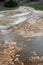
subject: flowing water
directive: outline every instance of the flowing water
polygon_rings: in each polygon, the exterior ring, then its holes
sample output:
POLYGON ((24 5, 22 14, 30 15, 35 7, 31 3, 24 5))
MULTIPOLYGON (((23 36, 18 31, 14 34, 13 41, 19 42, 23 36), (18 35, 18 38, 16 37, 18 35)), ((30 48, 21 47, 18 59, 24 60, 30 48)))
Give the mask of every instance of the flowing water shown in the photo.
POLYGON ((2 24, 0 24, 0 40, 6 40, 10 42, 13 41, 13 38, 16 38, 17 45, 20 47, 22 47, 22 49, 23 49, 21 53, 20 52, 22 60, 25 59, 27 59, 30 55, 31 57, 31 51, 35 51, 37 54, 41 56, 42 55, 43 57, 43 36, 31 37, 32 38, 28 37, 28 39, 24 38, 16 32, 15 34, 15 32, 10 35, 9 32, 9 30, 16 26, 20 25, 21 24, 26 21, 29 21, 27 22, 31 25, 35 23, 36 23, 39 18, 36 11, 32 8, 28 7, 30 8, 26 7, 21 7, 18 9, 16 10, 20 10, 20 9, 24 12, 22 13, 15 14, 8 16, 10 15, 6 15, 3 13, 4 14, 0 14, 0 20, 4 19, 3 20, 6 18, 7 19, 11 18, 9 19, 17 17, 15 18, 17 19, 4 25, 2 24), (30 40, 30 41, 27 40, 31 39, 30 40), (26 11, 25 12, 25 10, 26 10, 26 11))

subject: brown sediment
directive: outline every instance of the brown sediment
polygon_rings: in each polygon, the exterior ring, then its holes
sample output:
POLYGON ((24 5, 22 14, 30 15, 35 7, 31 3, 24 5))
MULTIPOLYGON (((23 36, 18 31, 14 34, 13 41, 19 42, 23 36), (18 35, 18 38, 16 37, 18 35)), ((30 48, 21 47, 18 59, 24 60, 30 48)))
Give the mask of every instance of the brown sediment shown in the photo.
MULTIPOLYGON (((6 41, 2 41, 0 42, 0 45, 1 43, 4 43, 3 45, 5 45, 5 48, 7 44, 8 47, 4 49, 3 49, 3 51, 0 51, 0 64, 3 65, 3 64, 6 65, 6 62, 8 62, 8 61, 10 62, 9 60, 11 59, 13 60, 13 57, 15 57, 17 52, 19 52, 21 48, 19 48, 16 46, 16 42, 11 42, 10 44, 9 42, 6 41)), ((13 62, 13 61, 12 62, 13 62)), ((12 63, 11 63, 12 64, 12 63)))
MULTIPOLYGON (((0 41, 0 65, 43 65, 43 56, 39 57, 35 52, 33 52, 33 56, 30 57, 31 57, 23 61, 21 61, 19 60, 21 57, 19 58, 20 55, 18 55, 19 51, 21 51, 21 50, 24 47, 26 48, 26 45, 28 45, 30 43, 31 39, 29 39, 29 35, 28 34, 31 33, 32 35, 30 35, 31 37, 35 35, 37 36, 40 35, 39 33, 41 33, 41 36, 43 35, 43 19, 41 18, 36 21, 37 22, 31 25, 29 22, 29 20, 24 21, 22 24, 16 25, 15 27, 11 28, 11 30, 9 30, 9 33, 10 35, 14 33, 16 33, 16 32, 21 34, 22 31, 24 34, 22 34, 22 36, 20 36, 16 34, 15 36, 14 39, 16 42, 8 42, 8 41, 4 41, 2 40, 0 41), (21 43, 22 48, 19 48, 16 46, 16 42, 17 42, 17 44, 19 45, 18 42, 21 43), (26 37, 25 38, 23 36, 26 36, 27 35, 28 37, 27 37, 28 39, 26 39, 26 37), (26 34, 24 35, 24 34, 26 34), (19 38, 19 37, 21 37, 19 38), (18 38, 16 39, 16 38, 18 38), (17 37, 16 36, 17 36, 17 37)), ((6 25, 6 24, 9 24, 9 23, 14 21, 15 22, 16 19, 18 19, 19 17, 12 17, 7 19, 7 18, 5 19, 3 18, 3 20, 0 19, 0 25, 6 25)), ((20 10, 19 9, 14 11, 10 11, 10 10, 7 11, 2 14, 5 14, 7 17, 8 15, 13 15, 13 14, 22 13, 25 12, 25 8, 23 9, 23 12, 21 8, 20 10)), ((0 36, 2 35, 0 34, 0 36)), ((29 54, 29 51, 28 54, 29 54)), ((27 55, 27 52, 26 55, 27 55)), ((3 35, 5 35, 3 34, 3 35)), ((6 35, 8 35, 6 34, 6 35)), ((34 40, 33 41, 34 42, 34 40)), ((9 37, 10 38, 10 37, 9 37)), ((36 40, 37 41, 37 40, 36 40)))
POLYGON ((4 25, 14 22, 12 21, 17 21, 15 20, 19 18, 18 17, 14 17, 12 18, 0 19, 0 25, 4 25))

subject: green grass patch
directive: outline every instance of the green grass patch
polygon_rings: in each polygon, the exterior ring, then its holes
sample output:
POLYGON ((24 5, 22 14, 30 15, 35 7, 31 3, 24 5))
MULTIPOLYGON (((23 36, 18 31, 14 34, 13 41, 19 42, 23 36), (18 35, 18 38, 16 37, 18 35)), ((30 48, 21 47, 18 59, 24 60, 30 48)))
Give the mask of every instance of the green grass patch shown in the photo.
POLYGON ((33 4, 29 3, 27 4, 21 4, 24 6, 28 6, 33 8, 37 10, 42 10, 43 12, 43 3, 37 3, 33 4))
POLYGON ((0 6, 0 11, 10 10, 14 10, 18 8, 19 7, 14 7, 10 8, 6 7, 2 7, 2 9, 0 6))
POLYGON ((19 6, 19 5, 15 7, 6 7, 5 8, 4 3, 0 3, 0 11, 10 10, 14 10, 18 8, 19 6))
MULTIPOLYGON (((34 4, 28 3, 24 4, 19 4, 19 6, 27 6, 32 7, 37 10, 42 10, 43 12, 43 3, 36 3, 34 4)), ((12 8, 8 7, 5 7, 1 5, 0 6, 0 11, 9 10, 14 10, 18 8, 19 7, 10 7, 12 8)))

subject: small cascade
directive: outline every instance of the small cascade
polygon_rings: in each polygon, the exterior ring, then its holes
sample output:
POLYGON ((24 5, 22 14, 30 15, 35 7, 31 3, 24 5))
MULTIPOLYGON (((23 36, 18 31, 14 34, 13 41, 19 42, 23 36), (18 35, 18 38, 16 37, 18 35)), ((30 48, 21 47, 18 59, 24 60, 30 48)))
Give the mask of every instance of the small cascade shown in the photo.
POLYGON ((10 29, 10 28, 20 24, 21 23, 25 22, 26 19, 30 24, 32 24, 36 23, 36 22, 39 18, 35 12, 36 11, 32 8, 30 7, 26 7, 22 6, 18 8, 17 11, 20 11, 21 9, 22 13, 18 13, 13 15, 8 16, 10 15, 6 15, 4 14, 5 12, 2 14, 0 14, 0 18, 4 20, 6 18, 7 19, 11 18, 9 19, 13 18, 12 19, 16 17, 17 18, 19 19, 16 19, 16 22, 15 20, 5 25, 0 25, 0 30, 4 30, 5 28, 5 30, 10 29))
MULTIPOLYGON (((2 37, 0 37, 8 40, 9 39, 11 41, 11 38, 9 37, 9 34, 8 34, 9 33, 8 30, 12 29, 13 27, 18 26, 20 24, 24 22, 27 22, 30 23, 31 26, 33 24, 36 23, 39 18, 38 16, 36 10, 34 10, 34 8, 31 8, 31 7, 25 7, 25 6, 21 6, 21 7, 19 7, 18 9, 16 9, 16 11, 17 13, 16 14, 12 14, 13 11, 12 12, 5 11, 5 12, 0 12, 0 22, 1 22, 0 24, 0 30, 1 32, 0 33, 2 34, 2 37), (3 24, 4 23, 7 21, 8 23, 7 24, 3 24), (8 15, 4 13, 10 13, 11 15, 8 14, 8 15), (21 12, 21 13, 18 13, 18 12, 21 12), (4 20, 1 22, 1 20, 4 20), (15 19, 17 19, 15 20, 15 19), (14 20, 12 21, 12 20, 14 20), (11 21, 9 22, 9 21, 11 21), (5 19, 6 19, 6 20, 5 19), (7 20, 8 20, 8 21, 7 20), (4 21, 5 21, 5 22, 4 21), (2 24, 1 24, 2 23, 2 24)), ((15 12, 15 11, 14 12, 15 12)))

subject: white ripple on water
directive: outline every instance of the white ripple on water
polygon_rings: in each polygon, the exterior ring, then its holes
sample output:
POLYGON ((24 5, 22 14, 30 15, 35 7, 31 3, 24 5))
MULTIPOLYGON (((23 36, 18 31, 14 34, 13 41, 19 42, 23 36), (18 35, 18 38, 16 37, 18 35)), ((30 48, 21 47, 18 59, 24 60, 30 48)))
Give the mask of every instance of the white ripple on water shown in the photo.
POLYGON ((27 15, 31 13, 32 12, 24 12, 26 13, 17 14, 9 17, 21 16, 27 15))
POLYGON ((21 17, 23 18, 20 18, 16 21, 12 22, 14 23, 8 23, 12 26, 17 25, 23 22, 28 18, 24 17, 21 17))
POLYGON ((10 25, 0 25, 0 30, 2 30, 10 28, 10 25))
MULTIPOLYGON (((36 22, 37 18, 36 13, 35 15, 35 10, 27 7, 24 7, 25 10, 26 8, 29 9, 28 12, 23 13, 19 14, 15 14, 11 16, 6 16, 6 18, 9 17, 7 18, 14 17, 20 17, 15 21, 13 21, 13 22, 6 25, 0 25, 0 30, 2 30, 10 28, 19 24, 23 22, 28 19, 28 20, 30 24, 34 24, 36 22), (25 17, 25 15, 26 15, 26 16, 25 17), (21 18, 21 16, 22 16, 22 17, 21 18), (35 17, 35 18, 34 19, 34 17, 35 17)), ((0 18, 2 18, 6 15, 1 14, 0 13, 0 18)))
POLYGON ((23 18, 19 18, 18 20, 13 22, 6 25, 0 25, 0 30, 8 29, 9 28, 17 25, 23 22, 28 18, 24 17, 23 18))
POLYGON ((0 14, 0 18, 3 18, 5 15, 4 14, 0 14))
POLYGON ((8 30, 1 30, 1 34, 5 34, 4 35, 8 33, 8 30))

